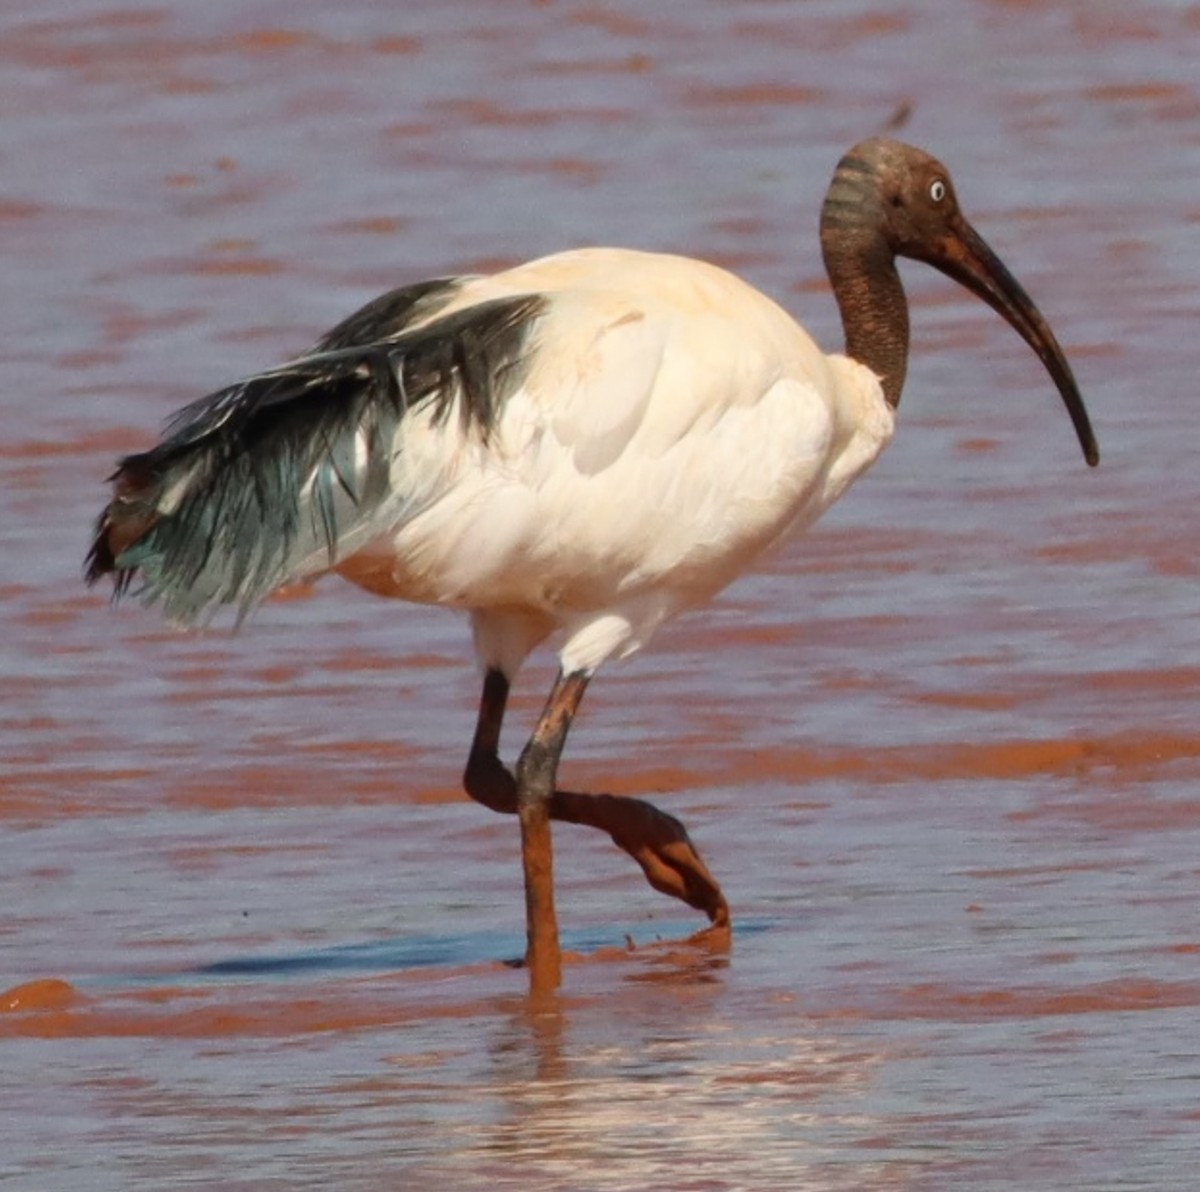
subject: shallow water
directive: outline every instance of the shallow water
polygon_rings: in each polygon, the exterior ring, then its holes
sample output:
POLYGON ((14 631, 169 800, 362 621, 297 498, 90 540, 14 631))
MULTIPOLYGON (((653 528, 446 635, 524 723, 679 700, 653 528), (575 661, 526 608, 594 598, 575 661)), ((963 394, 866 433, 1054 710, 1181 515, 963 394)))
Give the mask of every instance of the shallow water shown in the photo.
MULTIPOLYGON (((0 704, 0 1183, 17 1189, 499 1187, 626 1189, 1168 1188, 1189 1186, 1200 1152, 1199 655, 1195 592, 1194 333, 1200 308, 1200 5, 1179 2, 927 2, 423 3, 48 3, 0 11, 0 231, 6 419, 1 443, 0 704), (333 580, 268 604, 242 632, 183 636, 80 587, 79 564, 114 456, 144 446, 172 408, 300 349, 363 299, 405 279, 485 267, 588 241, 664 248, 721 260, 780 298, 832 349, 839 336, 816 250, 816 211, 840 151, 892 121, 951 164, 966 211, 1039 301, 1072 359, 1101 438, 1102 468, 1088 471, 1041 366, 995 316, 940 278, 909 268, 915 351, 896 444, 817 529, 592 687, 566 761, 573 785, 650 796, 687 822, 731 900, 738 929, 729 957, 672 944, 700 925, 648 889, 620 853, 576 830, 558 831, 560 912, 572 958, 560 1002, 536 1008, 524 1000, 516 827, 466 802, 457 785, 478 696, 465 625, 448 613, 383 603, 333 580)), ((506 745, 515 751, 553 673, 545 658, 522 680, 506 745)))

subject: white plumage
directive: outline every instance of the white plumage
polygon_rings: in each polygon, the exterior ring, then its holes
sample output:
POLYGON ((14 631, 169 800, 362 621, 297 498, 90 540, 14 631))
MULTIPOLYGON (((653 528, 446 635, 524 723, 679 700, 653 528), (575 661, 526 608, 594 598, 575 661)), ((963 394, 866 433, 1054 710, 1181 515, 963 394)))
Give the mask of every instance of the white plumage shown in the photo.
POLYGON ((601 829, 636 860, 653 886, 708 914, 710 938, 729 939, 726 898, 677 819, 640 800, 570 792, 557 786, 558 759, 589 680, 603 661, 641 649, 666 619, 713 596, 782 536, 811 524, 872 462, 890 439, 908 361, 908 311, 894 261, 899 254, 925 261, 953 277, 1001 313, 1042 359, 1061 393, 1089 464, 1099 458, 1087 414, 1063 353, 1037 308, 961 214, 945 167, 917 149, 876 138, 854 147, 839 163, 822 212, 821 247, 846 330, 847 355, 826 355, 776 303, 718 267, 689 259, 612 248, 561 253, 490 276, 441 279, 393 290, 347 318, 303 357, 216 393, 180 412, 157 447, 122 459, 89 556, 88 578, 112 574, 119 595, 140 575, 143 598, 184 622, 202 621, 225 604, 244 612, 282 583, 330 570, 384 596, 468 610, 485 682, 463 785, 485 807, 520 816, 531 986, 548 991, 561 979, 549 823, 552 818, 601 829), (499 759, 500 732, 511 682, 530 650, 561 629, 560 674, 514 772, 499 759))
POLYGON ((486 300, 532 293, 547 295, 546 310, 530 328, 528 372, 487 433, 463 418, 418 414, 401 422, 392 475, 393 499, 373 517, 373 539, 337 565, 342 575, 380 594, 472 610, 480 662, 513 678, 526 653, 554 628, 566 631, 560 655, 564 671, 590 670, 644 646, 663 619, 712 597, 786 530, 809 524, 870 464, 891 436, 894 419, 875 376, 851 360, 823 355, 802 328, 774 303, 728 272, 691 259, 613 249, 589 249, 557 255, 467 283, 441 316, 486 300))

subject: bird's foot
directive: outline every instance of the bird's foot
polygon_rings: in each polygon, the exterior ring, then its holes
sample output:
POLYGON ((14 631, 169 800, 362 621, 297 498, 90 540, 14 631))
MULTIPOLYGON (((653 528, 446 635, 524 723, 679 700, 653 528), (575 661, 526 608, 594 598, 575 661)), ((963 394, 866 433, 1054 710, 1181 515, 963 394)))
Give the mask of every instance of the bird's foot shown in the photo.
POLYGON ((552 817, 602 829, 637 862, 652 887, 707 914, 711 925, 707 930, 728 932, 730 924, 728 905, 718 883, 709 871, 679 820, 642 799, 556 791, 552 808, 552 817))
MULTIPOLYGON (((684 825, 676 818, 642 799, 556 790, 549 803, 550 818, 597 828, 608 833, 616 845, 636 860, 652 887, 705 913, 711 922, 706 932, 729 934, 730 925, 729 909, 723 893, 691 841, 684 825)), ((514 814, 518 811, 517 785, 513 775, 494 753, 479 751, 471 754, 464 776, 464 787, 473 799, 497 813, 514 814)))

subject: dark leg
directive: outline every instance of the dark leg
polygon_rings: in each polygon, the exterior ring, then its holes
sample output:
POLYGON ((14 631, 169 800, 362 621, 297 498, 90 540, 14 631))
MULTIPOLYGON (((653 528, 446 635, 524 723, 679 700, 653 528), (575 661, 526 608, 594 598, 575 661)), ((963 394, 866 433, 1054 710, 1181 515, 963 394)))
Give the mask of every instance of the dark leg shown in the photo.
MULTIPOLYGON (((570 723, 588 682, 584 676, 559 676, 542 717, 518 765, 518 774, 530 781, 530 791, 545 789, 548 773, 551 793, 547 800, 549 818, 594 827, 608 833, 616 845, 635 858, 652 887, 707 913, 713 928, 727 932, 730 914, 722 892, 689 839, 681 821, 640 799, 562 791, 553 787, 554 773, 570 723)), ((464 788, 472 798, 498 813, 521 814, 517 780, 499 760, 499 739, 510 683, 501 672, 492 669, 485 677, 476 729, 464 777, 464 788)), ((525 856, 526 820, 530 821, 533 837, 537 837, 539 813, 530 810, 522 820, 523 852, 525 856)), ((549 828, 545 826, 546 855, 549 859, 549 828)), ((535 888, 546 884, 538 877, 535 888)))
POLYGON ((465 791, 476 801, 498 813, 515 814, 517 810, 516 783, 511 773, 502 764, 498 755, 500 733, 510 687, 508 680, 500 670, 488 670, 485 676, 476 728, 463 780, 465 791))

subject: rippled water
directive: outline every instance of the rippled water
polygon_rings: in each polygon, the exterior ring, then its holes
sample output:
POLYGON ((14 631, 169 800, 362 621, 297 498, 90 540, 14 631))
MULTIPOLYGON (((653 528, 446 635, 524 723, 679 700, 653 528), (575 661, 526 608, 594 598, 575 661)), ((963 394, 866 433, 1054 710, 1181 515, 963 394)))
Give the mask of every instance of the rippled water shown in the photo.
MULTIPOLYGON (((1130 0, 918 2, 470 3, 46 3, 0 11, 0 240, 4 269, 0 702, 0 1184, 18 1189, 500 1187, 628 1189, 1183 1188, 1200 1160, 1200 838, 1194 337, 1200 305, 1200 4, 1130 0), (593 686, 566 763, 578 785, 652 796, 687 821, 730 897, 739 929, 729 958, 671 945, 698 925, 645 887, 621 854, 584 834, 559 831, 560 912, 574 959, 560 1003, 538 1010, 523 999, 521 906, 515 827, 468 803, 456 788, 478 695, 465 625, 449 614, 377 601, 333 580, 266 606, 244 632, 183 636, 80 587, 80 561, 114 455, 138 448, 181 402, 296 351, 374 291, 433 273, 477 269, 588 241, 665 248, 718 259, 785 301, 831 349, 840 343, 815 244, 818 203, 841 150, 892 122, 950 163, 967 212, 1039 301, 1070 354, 1098 428, 1104 463, 1089 473, 1040 365, 996 317, 943 280, 910 268, 915 353, 896 444, 820 528, 593 686)), ((522 681, 510 750, 550 682, 548 658, 522 681)))

